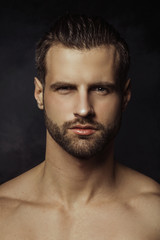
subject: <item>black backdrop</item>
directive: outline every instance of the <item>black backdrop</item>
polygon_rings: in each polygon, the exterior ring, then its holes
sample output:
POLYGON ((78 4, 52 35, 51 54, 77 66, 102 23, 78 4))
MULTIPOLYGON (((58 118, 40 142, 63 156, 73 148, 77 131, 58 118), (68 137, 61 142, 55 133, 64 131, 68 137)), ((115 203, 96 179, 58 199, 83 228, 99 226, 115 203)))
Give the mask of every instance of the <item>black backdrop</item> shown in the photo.
POLYGON ((160 117, 159 109, 160 109, 160 48, 160 38, 159 7, 155 5, 153 1, 145 2, 127 1, 128 3, 121 1, 92 1, 88 0, 84 1, 63 1, 59 0, 47 1, 38 0, 26 1, 20 1, 8 0, 1 2, 0 11, 0 118, 0 183, 4 182, 31 168, 44 160, 45 148, 45 129, 43 119, 43 113, 38 110, 33 95, 34 88, 33 79, 35 75, 35 66, 34 57, 35 45, 40 36, 47 30, 50 23, 58 16, 66 12, 81 13, 86 13, 103 16, 120 31, 121 35, 125 38, 129 45, 132 61, 130 73, 132 81, 132 99, 127 110, 124 115, 123 120, 122 127, 116 141, 116 158, 121 162, 147 175, 160 182, 160 117))

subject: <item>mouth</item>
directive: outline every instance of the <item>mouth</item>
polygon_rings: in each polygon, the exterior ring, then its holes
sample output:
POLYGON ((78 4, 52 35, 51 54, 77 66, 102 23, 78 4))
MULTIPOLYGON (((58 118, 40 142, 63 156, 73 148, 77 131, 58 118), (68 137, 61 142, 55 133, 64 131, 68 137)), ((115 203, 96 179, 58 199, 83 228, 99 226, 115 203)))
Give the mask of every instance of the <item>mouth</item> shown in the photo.
POLYGON ((91 135, 95 133, 97 129, 90 125, 77 125, 70 128, 70 130, 74 133, 78 135, 82 135, 86 136, 91 135))

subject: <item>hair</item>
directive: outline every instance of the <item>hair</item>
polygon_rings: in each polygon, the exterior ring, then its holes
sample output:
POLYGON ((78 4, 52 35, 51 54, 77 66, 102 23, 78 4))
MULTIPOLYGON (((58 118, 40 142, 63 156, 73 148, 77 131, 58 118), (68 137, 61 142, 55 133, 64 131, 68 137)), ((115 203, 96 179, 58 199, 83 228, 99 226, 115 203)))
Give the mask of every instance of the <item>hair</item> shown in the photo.
POLYGON ((115 28, 103 19, 103 18, 95 16, 77 15, 73 15, 67 14, 57 19, 53 26, 51 26, 50 30, 43 36, 37 44, 36 49, 36 63, 37 75, 39 79, 43 85, 45 84, 46 68, 46 56, 49 49, 54 45, 61 44, 66 47, 80 50, 87 49, 91 49, 97 47, 103 46, 107 46, 111 45, 115 47, 118 53, 118 63, 116 67, 116 79, 122 89, 128 77, 128 73, 130 62, 129 50, 126 42, 115 29, 115 28))

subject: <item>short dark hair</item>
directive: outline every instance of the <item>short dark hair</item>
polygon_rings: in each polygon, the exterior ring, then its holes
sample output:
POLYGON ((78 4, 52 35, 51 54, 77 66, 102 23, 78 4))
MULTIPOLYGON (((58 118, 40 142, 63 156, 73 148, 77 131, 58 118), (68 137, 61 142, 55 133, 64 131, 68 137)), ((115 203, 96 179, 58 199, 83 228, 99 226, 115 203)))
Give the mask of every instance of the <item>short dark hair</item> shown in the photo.
POLYGON ((45 82, 46 70, 46 55, 48 51, 53 45, 60 44, 64 45, 65 47, 77 49, 81 50, 84 49, 89 49, 105 45, 111 45, 115 46, 119 56, 118 65, 116 68, 116 79, 122 89, 128 77, 128 73, 130 62, 129 50, 126 42, 115 29, 114 27, 107 22, 101 17, 93 16, 79 15, 75 15, 67 14, 60 17, 54 24, 50 29, 40 40, 37 45, 36 50, 36 65, 38 77, 42 84, 46 83, 45 82))

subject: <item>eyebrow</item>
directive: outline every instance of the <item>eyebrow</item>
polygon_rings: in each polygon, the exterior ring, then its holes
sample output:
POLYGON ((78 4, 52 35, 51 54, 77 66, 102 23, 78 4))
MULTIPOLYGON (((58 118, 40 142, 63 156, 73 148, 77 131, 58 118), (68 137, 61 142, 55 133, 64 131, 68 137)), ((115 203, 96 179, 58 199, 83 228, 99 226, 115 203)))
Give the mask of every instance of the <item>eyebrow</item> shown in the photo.
POLYGON ((52 90, 56 90, 57 88, 65 86, 76 87, 76 85, 68 82, 63 81, 65 82, 61 81, 61 82, 57 82, 50 85, 50 87, 52 90))
MULTIPOLYGON (((114 91, 118 91, 118 87, 117 84, 108 82, 99 81, 88 85, 88 88, 96 87, 98 86, 102 86, 107 88, 107 87, 113 90, 114 91)), ((54 91, 61 87, 66 86, 72 87, 74 88, 78 86, 76 84, 65 81, 60 81, 55 83, 54 83, 50 85, 50 88, 54 91)))

